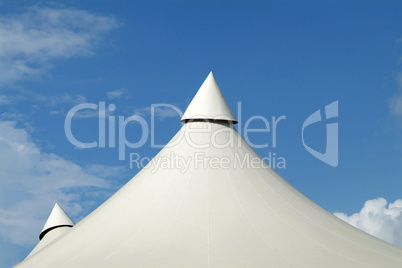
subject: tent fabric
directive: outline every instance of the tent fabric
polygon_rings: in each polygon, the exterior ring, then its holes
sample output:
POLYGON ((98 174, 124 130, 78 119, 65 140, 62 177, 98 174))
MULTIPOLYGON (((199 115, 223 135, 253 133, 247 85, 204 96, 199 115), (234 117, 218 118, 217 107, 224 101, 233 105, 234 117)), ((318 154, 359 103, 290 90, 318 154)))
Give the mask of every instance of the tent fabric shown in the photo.
POLYGON ((39 251, 58 238, 64 234, 71 229, 71 226, 60 226, 54 229, 53 229, 44 236, 35 247, 29 254, 27 257, 27 258, 33 255, 39 251))

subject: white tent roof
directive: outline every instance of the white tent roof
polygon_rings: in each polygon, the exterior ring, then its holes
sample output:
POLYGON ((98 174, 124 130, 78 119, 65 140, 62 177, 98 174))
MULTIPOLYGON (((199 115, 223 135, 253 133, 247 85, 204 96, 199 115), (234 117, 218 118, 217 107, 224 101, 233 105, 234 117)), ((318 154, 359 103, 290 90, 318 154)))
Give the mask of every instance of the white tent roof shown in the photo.
POLYGON ((21 263, 17 267, 226 267, 327 267, 351 267, 402 267, 402 250, 363 232, 337 218, 314 203, 290 185, 265 163, 241 137, 231 124, 234 118, 229 117, 229 121, 187 122, 170 142, 153 160, 119 191, 92 213, 65 234, 21 263))

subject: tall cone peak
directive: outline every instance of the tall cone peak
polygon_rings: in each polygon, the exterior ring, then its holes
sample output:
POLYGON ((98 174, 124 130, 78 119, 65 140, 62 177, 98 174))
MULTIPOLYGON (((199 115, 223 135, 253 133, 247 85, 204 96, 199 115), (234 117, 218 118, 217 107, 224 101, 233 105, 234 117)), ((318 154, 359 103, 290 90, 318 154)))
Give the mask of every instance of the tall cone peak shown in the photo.
POLYGON ((200 119, 203 120, 211 120, 228 121, 236 125, 237 121, 230 108, 217 83, 211 71, 206 79, 203 83, 188 107, 180 121, 185 122, 192 120, 200 119))
POLYGON ((42 230, 39 237, 40 240, 50 231, 58 227, 64 227, 69 226, 67 227, 72 227, 75 225, 74 223, 62 208, 56 203, 42 230))

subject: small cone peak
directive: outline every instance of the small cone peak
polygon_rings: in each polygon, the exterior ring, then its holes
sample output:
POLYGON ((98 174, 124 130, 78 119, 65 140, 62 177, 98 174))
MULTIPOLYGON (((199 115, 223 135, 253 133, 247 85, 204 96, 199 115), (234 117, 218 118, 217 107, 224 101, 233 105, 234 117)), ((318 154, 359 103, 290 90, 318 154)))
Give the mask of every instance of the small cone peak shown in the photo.
POLYGON ((206 79, 203 83, 188 107, 180 121, 184 122, 184 123, 190 120, 200 119, 203 120, 211 120, 228 121, 236 125, 237 121, 230 108, 217 83, 211 71, 206 79))
POLYGON ((58 227, 65 227, 67 226, 72 227, 75 225, 74 223, 62 208, 56 203, 45 224, 39 237, 40 240, 50 231, 58 227))

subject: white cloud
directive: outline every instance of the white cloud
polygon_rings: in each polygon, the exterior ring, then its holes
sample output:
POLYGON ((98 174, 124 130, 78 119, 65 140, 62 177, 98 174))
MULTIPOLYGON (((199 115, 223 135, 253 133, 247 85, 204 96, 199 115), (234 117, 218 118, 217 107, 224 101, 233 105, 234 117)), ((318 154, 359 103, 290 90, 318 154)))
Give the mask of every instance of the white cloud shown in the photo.
POLYGON ((397 246, 402 247, 402 199, 399 199, 392 203, 387 204, 387 201, 383 198, 379 198, 377 199, 369 200, 365 202, 364 206, 359 213, 356 213, 350 216, 340 212, 334 213, 334 215, 348 223, 372 235, 384 240, 397 246))
MULTIPOLYGON (((177 117, 181 118, 183 114, 183 113, 179 107, 169 104, 154 104, 153 111, 154 109, 154 116, 160 120, 162 120, 168 118, 172 118, 177 117)), ((133 110, 134 114, 145 117, 146 116, 151 116, 152 109, 151 106, 149 106, 145 107, 137 108, 133 110)))
POLYGON ((95 118, 99 117, 99 112, 100 111, 91 109, 92 110, 85 109, 87 110, 81 110, 74 114, 74 119, 82 119, 95 118))
POLYGON ((22 129, 16 127, 16 123, 11 121, 0 121, 0 183, 0 240, 6 240, 13 244, 31 246, 37 242, 37 237, 54 203, 59 202, 71 217, 80 219, 96 206, 99 195, 103 198, 110 194, 115 184, 108 179, 114 178, 122 172, 122 168, 111 168, 115 173, 109 173, 103 176, 99 176, 99 171, 104 171, 109 169, 103 166, 92 166, 88 168, 83 168, 73 162, 56 155, 42 152, 38 146, 30 140, 29 134, 22 129))
POLYGON ((12 103, 12 102, 9 97, 3 94, 4 95, 0 95, 0 105, 8 105, 12 103))
POLYGON ((118 26, 117 21, 112 17, 96 15, 90 13, 86 11, 66 8, 41 8, 36 6, 27 9, 25 13, 20 14, 4 15, 0 17, 0 85, 14 82, 22 79, 31 78, 36 78, 48 70, 51 66, 52 61, 59 59, 65 59, 77 56, 84 56, 93 54, 93 47, 103 34, 118 26))
POLYGON ((102 178, 107 178, 119 176, 121 174, 123 174, 126 169, 124 166, 115 166, 113 167, 101 165, 91 165, 86 168, 86 170, 89 174, 102 178))
POLYGON ((57 106, 61 104, 75 104, 84 103, 87 101, 85 97, 81 95, 78 95, 74 97, 66 93, 65 93, 58 95, 47 98, 46 99, 47 105, 52 106, 57 106))
POLYGON ((99 113, 99 107, 96 109, 83 109, 76 112, 73 117, 73 121, 75 119, 84 119, 93 118, 106 117, 113 114, 113 112, 111 112, 107 109, 103 112, 105 113, 99 113))
POLYGON ((127 89, 123 88, 120 89, 108 92, 106 94, 109 99, 116 99, 121 97, 128 92, 127 89))
MULTIPOLYGON (((86 97, 85 97, 81 95, 76 95, 75 97, 69 94, 65 93, 62 94, 49 97, 45 97, 38 99, 38 101, 43 102, 45 106, 56 107, 58 108, 50 111, 49 112, 50 115, 56 115, 65 114, 66 112, 66 108, 68 107, 61 107, 63 103, 64 104, 75 105, 87 102, 86 97)), ((95 116, 91 116, 89 117, 93 117, 95 116)))
POLYGON ((402 118, 402 72, 401 72, 394 75, 394 79, 395 79, 398 85, 398 92, 392 97, 388 99, 388 106, 389 104, 390 113, 395 116, 402 118))
POLYGON ((398 94, 388 100, 390 110, 391 114, 401 117, 402 117, 402 94, 398 94))
POLYGON ((3 121, 15 121, 20 122, 24 121, 25 117, 23 114, 15 112, 13 113, 9 112, 5 112, 5 113, 0 114, 0 120, 3 121))
POLYGON ((23 96, 19 95, 9 95, 1 94, 0 97, 0 106, 3 105, 12 105, 24 98, 23 96))

